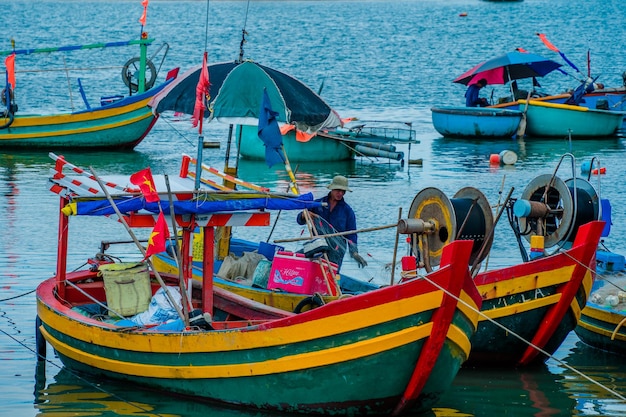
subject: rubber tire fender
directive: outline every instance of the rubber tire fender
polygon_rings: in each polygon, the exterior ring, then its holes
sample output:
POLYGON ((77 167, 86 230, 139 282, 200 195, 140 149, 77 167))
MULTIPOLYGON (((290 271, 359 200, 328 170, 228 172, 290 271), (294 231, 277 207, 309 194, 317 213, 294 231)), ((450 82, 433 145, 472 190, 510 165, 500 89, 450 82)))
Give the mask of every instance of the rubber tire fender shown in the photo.
POLYGON ((299 314, 302 312, 304 307, 308 306, 312 307, 310 309, 321 306, 325 304, 323 297, 318 293, 307 297, 303 299, 298 303, 294 309, 293 313, 299 314))

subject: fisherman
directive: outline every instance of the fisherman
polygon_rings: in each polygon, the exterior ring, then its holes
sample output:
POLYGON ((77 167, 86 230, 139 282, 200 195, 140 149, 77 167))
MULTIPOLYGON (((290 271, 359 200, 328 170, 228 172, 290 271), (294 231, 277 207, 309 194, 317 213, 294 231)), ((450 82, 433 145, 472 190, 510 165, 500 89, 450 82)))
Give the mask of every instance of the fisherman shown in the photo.
MULTIPOLYGON (((326 224, 330 225, 337 232, 342 232, 356 230, 356 217, 354 212, 350 205, 345 201, 344 196, 347 191, 352 191, 348 186, 348 180, 345 176, 337 175, 327 187, 330 190, 327 195, 316 200, 322 202, 322 206, 307 210, 311 215, 316 230, 318 234, 327 234, 334 231, 327 229, 326 224)), ((325 239, 330 242, 331 250, 328 254, 329 261, 338 264, 338 270, 341 266, 346 249, 346 242, 351 256, 361 268, 367 266, 367 262, 358 254, 357 239, 357 233, 345 235, 341 239, 329 238, 325 239)), ((307 221, 303 211, 297 215, 297 223, 303 225, 307 221)))
POLYGON ((466 102, 466 107, 485 107, 489 105, 487 99, 479 97, 480 88, 481 89, 487 85, 487 80, 483 78, 479 80, 475 83, 468 86, 465 94, 466 102))

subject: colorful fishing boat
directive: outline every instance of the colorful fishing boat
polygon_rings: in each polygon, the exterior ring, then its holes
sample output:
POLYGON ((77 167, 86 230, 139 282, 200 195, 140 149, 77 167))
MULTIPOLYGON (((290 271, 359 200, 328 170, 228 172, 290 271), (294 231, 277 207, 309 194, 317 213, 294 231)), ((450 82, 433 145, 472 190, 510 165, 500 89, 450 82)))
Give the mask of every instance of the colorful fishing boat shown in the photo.
MULTIPOLYGON (((506 210, 514 232, 525 231, 517 237, 522 257, 521 264, 493 268, 480 272, 479 258, 472 263, 472 272, 483 301, 478 329, 472 340, 472 350, 466 366, 525 366, 543 362, 557 349, 574 327, 588 297, 595 273, 595 252, 605 224, 599 219, 599 199, 590 184, 582 179, 563 181, 554 175, 542 175, 530 182, 520 198, 512 199, 509 194, 497 218, 506 210), (576 197, 585 195, 585 203, 574 204, 576 197), (530 241, 530 254, 522 241, 525 237, 530 241)), ((478 233, 469 229, 479 224, 493 225, 488 203, 483 196, 472 205, 460 198, 462 190, 452 199, 448 199, 442 194, 430 192, 419 192, 411 206, 408 217, 440 219, 434 233, 426 235, 427 239, 420 239, 417 252, 424 259, 434 256, 439 248, 461 232, 481 236, 492 236, 492 231, 478 233), (483 207, 480 211, 471 208, 476 205, 483 207)), ((488 238, 482 240, 489 243, 488 238)))
MULTIPOLYGON (((402 281, 418 277, 438 264, 442 248, 456 238, 474 240, 471 260, 474 281, 482 297, 483 306, 480 313, 478 330, 474 336, 468 366, 525 366, 543 362, 559 347, 567 335, 576 327, 580 313, 587 301, 595 274, 595 252, 604 228, 601 213, 599 196, 590 183, 582 179, 562 180, 554 175, 542 175, 532 180, 518 199, 508 198, 504 206, 515 232, 522 230, 528 233, 517 237, 522 258, 520 263, 481 271, 477 268, 491 250, 494 222, 490 204, 481 192, 471 187, 462 188, 451 200, 439 190, 431 187, 423 189, 414 198, 403 233, 416 234, 409 244, 411 255, 402 260, 402 281), (531 243, 530 250, 522 245, 524 237, 531 243)), ((239 283, 215 276, 215 284, 263 303, 290 311, 322 305, 325 301, 311 293, 291 294, 239 283)), ((340 288, 345 293, 369 291, 378 286, 341 274, 340 288)), ((175 262, 164 253, 154 255, 156 268, 177 273, 175 262)), ((248 242, 243 245, 247 251, 258 251, 259 243, 248 242)), ((202 266, 196 263, 194 275, 198 280, 202 275, 202 266)))
MULTIPOLYGON (((100 177, 57 157, 50 190, 60 196, 58 263, 55 276, 42 282, 37 289, 37 353, 45 355, 45 341, 51 345, 67 369, 98 377, 106 377, 143 387, 250 408, 327 415, 399 415, 406 412, 430 409, 449 386, 469 352, 481 302, 468 269, 474 243, 460 239, 442 249, 440 268, 422 278, 337 300, 301 314, 283 311, 243 298, 212 285, 212 274, 205 274, 202 283, 195 284, 189 277, 160 274, 153 269, 148 256, 162 244, 168 232, 166 217, 182 229, 182 254, 190 250, 192 232, 197 226, 203 230, 205 253, 213 253, 213 240, 216 226, 269 225, 269 210, 306 208, 318 204, 308 197, 272 193, 268 191, 249 192, 225 191, 213 189, 193 159, 185 157, 178 177, 153 176, 148 169, 130 176, 113 175, 100 177), (71 217, 104 215, 124 224, 146 261, 116 264, 105 255, 92 259, 85 269, 67 271, 70 231, 82 233, 69 226, 71 217), (139 244, 132 230, 137 227, 153 228, 146 250, 139 244)), ((203 271, 213 271, 212 256, 205 256, 203 271)), ((189 256, 182 256, 182 271, 189 271, 189 256)))
POLYGON ((515 110, 492 108, 462 107, 431 107, 433 127, 444 137, 470 138, 510 138, 516 134, 519 125, 522 118, 522 111, 515 110))
POLYGON ((475 281, 483 298, 482 314, 479 323, 479 329, 472 340, 472 351, 467 366, 525 366, 544 362, 562 343, 570 332, 576 327, 580 311, 584 308, 594 277, 594 256, 604 223, 597 221, 581 226, 571 249, 554 255, 524 263, 512 268, 484 272, 477 275, 475 281))
MULTIPOLYGON (((156 85, 158 73, 155 63, 147 55, 147 48, 154 40, 148 38, 147 33, 143 32, 140 39, 117 42, 104 42, 91 44, 2 51, 0 56, 6 56, 5 63, 7 67, 7 84, 2 91, 2 101, 6 109, 0 115, 0 147, 29 149, 38 148, 55 149, 59 148, 76 149, 132 149, 144 139, 156 122, 158 116, 153 114, 147 104, 154 95, 163 89, 177 74, 177 70, 170 71, 163 83, 156 85), (129 59, 122 68, 122 81, 119 87, 113 91, 120 94, 112 94, 111 90, 107 90, 107 95, 101 96, 97 104, 90 103, 79 77, 77 87, 82 99, 83 109, 75 109, 72 102, 72 111, 61 111, 49 113, 38 113, 40 110, 32 106, 28 109, 21 103, 17 103, 15 72, 15 62, 34 54, 64 53, 74 51, 130 46, 139 45, 139 56, 129 59)), ((64 73, 68 73, 71 69, 63 68, 64 73)))
POLYGON ((597 263, 598 277, 594 282, 590 298, 582 311, 581 316, 575 331, 579 338, 586 344, 592 347, 622 355, 626 355, 626 329, 624 325, 626 321, 625 307, 626 297, 626 283, 624 279, 625 263, 624 256, 605 250, 598 250, 597 255, 597 263))

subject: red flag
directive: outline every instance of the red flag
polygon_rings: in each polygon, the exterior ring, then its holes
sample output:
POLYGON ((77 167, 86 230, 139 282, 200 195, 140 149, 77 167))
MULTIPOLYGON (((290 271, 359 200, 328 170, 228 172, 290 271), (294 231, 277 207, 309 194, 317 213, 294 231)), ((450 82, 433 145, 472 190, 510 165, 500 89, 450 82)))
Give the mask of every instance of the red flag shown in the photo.
POLYGON ((143 0, 142 3, 142 4, 144 8, 143 12, 139 20, 139 21, 143 27, 144 26, 146 25, 147 12, 147 8, 149 3, 149 0, 143 0))
POLYGON ((205 101, 210 100, 209 91, 210 84, 209 79, 209 74, 207 64, 207 53, 205 50, 203 57, 203 62, 200 74, 198 83, 196 87, 196 98, 192 120, 192 126, 197 128, 199 120, 204 116, 205 105, 205 101))
POLYGON ((7 73, 7 81, 10 85, 10 89, 15 89, 15 53, 12 53, 12 54, 6 57, 5 60, 5 65, 7 73))
POLYGON ((146 250, 146 258, 154 254, 162 252, 166 250, 166 241, 169 237, 169 230, 164 216, 162 212, 160 212, 152 232, 149 238, 146 250))
POLYGON ((146 202, 156 202, 160 199, 155 187, 153 177, 150 168, 146 168, 130 176, 130 182, 135 185, 139 186, 141 191, 145 198, 146 202))

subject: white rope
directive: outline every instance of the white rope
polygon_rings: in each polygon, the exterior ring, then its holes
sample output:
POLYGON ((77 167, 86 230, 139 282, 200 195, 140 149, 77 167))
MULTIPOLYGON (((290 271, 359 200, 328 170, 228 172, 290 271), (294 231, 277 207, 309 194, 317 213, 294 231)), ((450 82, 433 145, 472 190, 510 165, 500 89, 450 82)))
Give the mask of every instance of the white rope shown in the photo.
POLYGON ((471 305, 452 294, 446 289, 431 280, 426 276, 419 276, 418 278, 424 279, 445 293, 458 301, 498 327, 514 336, 531 347, 535 349, 549 358, 556 361, 561 365, 577 374, 592 383, 600 387, 621 400, 626 401, 626 397, 604 385, 557 358, 542 349, 506 327, 486 315, 479 310, 476 309, 471 305))

